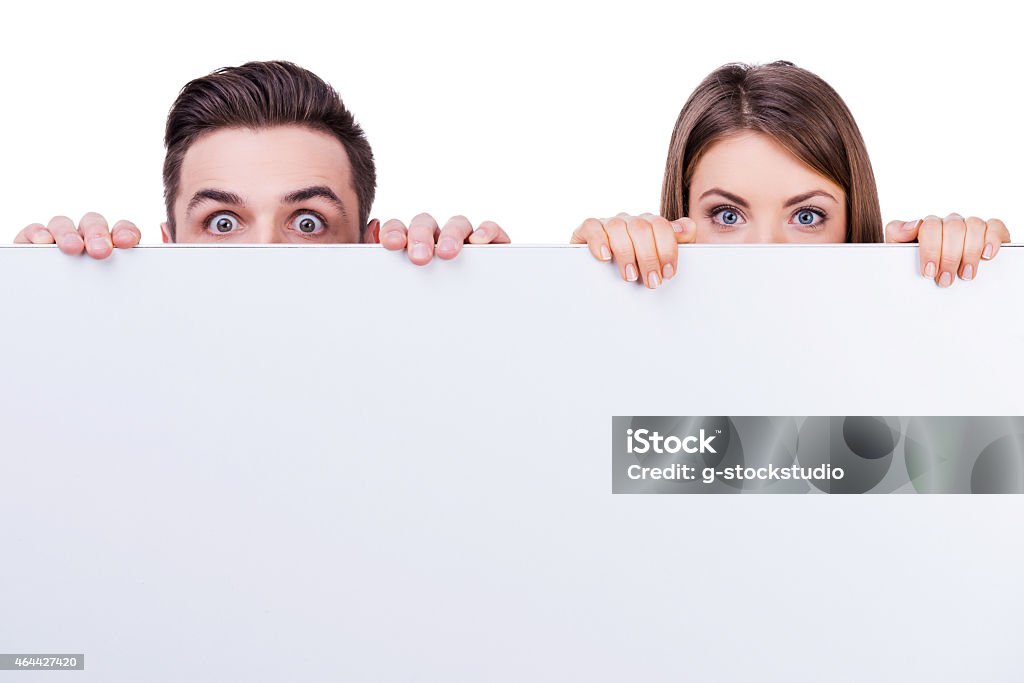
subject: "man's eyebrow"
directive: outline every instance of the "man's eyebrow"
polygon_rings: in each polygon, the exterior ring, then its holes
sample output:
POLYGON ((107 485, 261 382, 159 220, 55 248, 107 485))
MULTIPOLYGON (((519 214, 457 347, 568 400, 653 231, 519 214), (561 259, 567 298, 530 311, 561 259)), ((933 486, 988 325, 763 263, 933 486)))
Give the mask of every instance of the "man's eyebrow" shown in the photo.
POLYGON ((742 198, 736 195, 716 187, 704 192, 698 199, 702 199, 711 194, 717 194, 731 201, 744 208, 749 208, 749 204, 742 198))
POLYGON ((303 202, 313 198, 323 198, 329 200, 347 219, 348 213, 344 203, 333 190, 326 186, 310 186, 290 193, 282 198, 283 202, 291 204, 303 202))
POLYGON ((216 189, 209 188, 197 191, 192 197, 189 202, 186 211, 186 215, 189 215, 195 207, 204 202, 211 201, 240 207, 244 207, 245 203, 240 196, 232 192, 216 189))
POLYGON ((827 197, 838 203, 834 196, 823 190, 814 190, 809 192, 794 196, 785 203, 784 208, 786 208, 803 202, 815 196, 822 196, 827 197))

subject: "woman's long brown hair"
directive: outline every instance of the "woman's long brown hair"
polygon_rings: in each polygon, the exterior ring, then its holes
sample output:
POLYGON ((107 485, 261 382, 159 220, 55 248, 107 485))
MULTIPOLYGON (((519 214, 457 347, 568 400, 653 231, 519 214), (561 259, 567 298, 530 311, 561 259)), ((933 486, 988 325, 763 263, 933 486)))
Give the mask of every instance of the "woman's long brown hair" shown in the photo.
POLYGON ((662 191, 661 214, 671 221, 688 215, 689 187, 696 164, 711 144, 726 135, 741 130, 759 131, 775 139, 805 164, 844 189, 847 199, 847 242, 883 242, 883 234, 877 190, 869 158, 859 130, 850 112, 838 94, 821 78, 788 62, 779 61, 764 65, 728 64, 712 72, 693 92, 679 114, 670 143, 662 191))

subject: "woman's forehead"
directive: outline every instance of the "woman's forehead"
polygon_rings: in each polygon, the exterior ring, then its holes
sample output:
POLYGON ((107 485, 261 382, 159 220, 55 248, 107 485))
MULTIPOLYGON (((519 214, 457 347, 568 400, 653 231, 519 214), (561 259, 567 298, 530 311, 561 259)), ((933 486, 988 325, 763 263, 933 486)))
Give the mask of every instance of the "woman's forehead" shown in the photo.
POLYGON ((840 186, 808 166, 773 138, 761 132, 745 130, 724 137, 711 144, 697 162, 690 183, 691 202, 711 188, 721 188, 754 202, 759 201, 769 202, 788 198, 815 190, 824 190, 841 202, 845 194, 840 186))

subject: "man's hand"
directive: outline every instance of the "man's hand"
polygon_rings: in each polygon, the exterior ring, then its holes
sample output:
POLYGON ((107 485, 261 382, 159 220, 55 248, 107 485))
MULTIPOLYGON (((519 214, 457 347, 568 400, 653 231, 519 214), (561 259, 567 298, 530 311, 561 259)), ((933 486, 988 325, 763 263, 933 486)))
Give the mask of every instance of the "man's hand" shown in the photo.
POLYGON ((678 270, 678 244, 694 243, 696 235, 696 226, 693 220, 685 217, 674 221, 649 213, 636 216, 621 213, 612 218, 601 219, 589 218, 573 232, 571 244, 587 244, 593 256, 601 261, 611 261, 613 256, 619 268, 621 277, 628 282, 640 280, 650 289, 656 288, 665 280, 671 279, 678 270))
POLYGON ((395 219, 389 220, 380 227, 378 241, 388 250, 407 250, 410 260, 416 265, 424 265, 430 262, 435 253, 439 258, 447 260, 456 257, 460 252, 463 244, 510 244, 510 239, 503 229, 494 222, 488 221, 481 223, 474 229, 471 223, 463 216, 453 216, 441 229, 430 214, 422 213, 414 217, 407 228, 402 221, 395 219))
POLYGON ((89 212, 83 216, 77 228, 72 220, 64 216, 55 217, 45 226, 39 223, 31 224, 18 233, 13 242, 20 244, 56 244, 62 252, 71 255, 81 254, 83 248, 92 258, 103 259, 111 255, 113 248, 130 248, 139 244, 141 237, 139 229, 129 221, 118 221, 110 230, 105 218, 97 213, 89 212))
POLYGON ((976 277, 980 260, 990 260, 996 256, 1002 243, 1010 242, 1010 235, 1004 223, 996 218, 985 221, 975 217, 966 218, 954 213, 942 218, 932 215, 920 220, 908 221, 891 221, 886 227, 886 242, 912 242, 916 239, 919 243, 920 271, 924 277, 932 278, 941 288, 950 286, 957 275, 964 280, 971 280, 976 277))

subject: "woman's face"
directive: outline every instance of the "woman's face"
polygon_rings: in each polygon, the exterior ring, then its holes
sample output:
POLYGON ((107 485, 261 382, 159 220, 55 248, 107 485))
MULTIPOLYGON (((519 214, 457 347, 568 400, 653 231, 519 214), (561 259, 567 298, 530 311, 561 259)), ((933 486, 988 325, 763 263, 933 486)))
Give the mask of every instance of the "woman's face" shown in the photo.
POLYGON ((845 241, 847 227, 846 196, 842 188, 807 166, 772 138, 757 131, 741 131, 718 140, 709 147, 695 167, 689 190, 689 215, 697 224, 696 242, 719 243, 829 243, 845 241))

